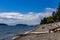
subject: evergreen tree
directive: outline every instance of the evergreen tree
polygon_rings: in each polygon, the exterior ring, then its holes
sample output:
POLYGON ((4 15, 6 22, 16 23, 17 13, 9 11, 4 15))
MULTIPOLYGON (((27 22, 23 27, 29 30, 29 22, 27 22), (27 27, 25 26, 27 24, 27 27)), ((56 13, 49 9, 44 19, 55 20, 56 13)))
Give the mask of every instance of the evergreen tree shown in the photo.
POLYGON ((48 17, 47 19, 47 23, 53 23, 54 21, 53 17, 48 17))
POLYGON ((60 1, 57 9, 57 11, 52 13, 52 16, 45 18, 44 17, 42 21, 41 19, 41 24, 52 23, 56 21, 60 21, 60 1))
POLYGON ((55 17, 55 10, 52 14, 53 17, 55 17))
POLYGON ((46 24, 47 22, 47 18, 43 18, 43 21, 42 19, 40 24, 46 24))
POLYGON ((40 24, 43 24, 43 20, 41 20, 40 24))
POLYGON ((57 20, 60 20, 60 2, 59 5, 57 9, 56 16, 57 16, 57 20))
POLYGON ((53 20, 56 21, 57 18, 55 17, 57 17, 55 11, 52 13, 53 20))

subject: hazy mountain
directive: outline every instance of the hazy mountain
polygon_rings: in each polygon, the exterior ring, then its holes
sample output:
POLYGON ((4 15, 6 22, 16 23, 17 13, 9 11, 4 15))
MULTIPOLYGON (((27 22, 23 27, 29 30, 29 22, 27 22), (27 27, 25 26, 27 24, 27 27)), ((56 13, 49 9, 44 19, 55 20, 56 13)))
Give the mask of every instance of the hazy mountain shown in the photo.
POLYGON ((0 26, 9 26, 7 24, 1 23, 0 22, 0 26))
POLYGON ((14 26, 29 26, 26 24, 17 24, 14 26))

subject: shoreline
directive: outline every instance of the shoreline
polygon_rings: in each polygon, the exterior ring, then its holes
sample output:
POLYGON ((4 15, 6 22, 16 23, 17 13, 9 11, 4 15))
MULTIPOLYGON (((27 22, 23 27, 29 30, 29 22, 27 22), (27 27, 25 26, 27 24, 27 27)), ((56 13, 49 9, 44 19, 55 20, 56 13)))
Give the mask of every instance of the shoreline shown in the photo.
MULTIPOLYGON (((46 37, 49 36, 51 34, 52 37, 54 37, 54 35, 55 33, 49 33, 49 29, 48 28, 55 28, 55 27, 58 27, 58 24, 60 26, 59 24, 60 24, 60 22, 51 23, 51 24, 43 24, 43 25, 38 25, 36 28, 32 29, 32 30, 28 31, 23 34, 19 34, 12 38, 14 40, 24 39, 27 38, 27 40, 32 38, 32 37, 33 39, 36 39, 36 38, 33 38, 33 37, 37 37, 38 39, 41 39, 39 38, 39 35, 42 35, 43 36, 42 39, 43 39, 44 36, 43 35, 45 35, 46 34, 47 35, 46 37), (42 29, 43 27, 45 27, 45 29, 42 29), (44 34, 42 35, 42 34, 44 34), (48 34, 49 34, 49 35, 48 34), (53 36, 52 36, 53 35, 53 36), (38 36, 38 37, 37 36, 38 36)), ((56 33, 56 35, 59 34, 60 32, 59 33, 56 33)), ((41 37, 41 36, 40 36, 41 37)), ((48 38, 49 38, 49 37, 48 38)))
POLYGON ((31 30, 24 32, 26 33, 20 34, 15 35, 17 36, 12 37, 12 40, 14 40, 20 38, 20 35, 31 34, 29 33, 37 29, 38 27, 37 25, 37 27, 31 30))

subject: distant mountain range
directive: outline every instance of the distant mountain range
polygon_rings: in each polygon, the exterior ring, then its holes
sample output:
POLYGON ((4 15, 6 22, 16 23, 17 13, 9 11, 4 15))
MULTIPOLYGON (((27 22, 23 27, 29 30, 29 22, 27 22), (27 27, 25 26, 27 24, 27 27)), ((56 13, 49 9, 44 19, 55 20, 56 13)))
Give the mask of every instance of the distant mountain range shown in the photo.
POLYGON ((0 26, 9 26, 7 24, 1 23, 0 22, 0 26))
POLYGON ((29 26, 26 24, 17 24, 14 26, 29 26))
MULTIPOLYGON (((37 26, 38 25, 33 25, 21 24, 17 24, 12 26, 31 26, 29 27, 33 26, 37 26)), ((3 24, 5 23, 0 23, 0 26, 11 26, 13 25, 3 24)))

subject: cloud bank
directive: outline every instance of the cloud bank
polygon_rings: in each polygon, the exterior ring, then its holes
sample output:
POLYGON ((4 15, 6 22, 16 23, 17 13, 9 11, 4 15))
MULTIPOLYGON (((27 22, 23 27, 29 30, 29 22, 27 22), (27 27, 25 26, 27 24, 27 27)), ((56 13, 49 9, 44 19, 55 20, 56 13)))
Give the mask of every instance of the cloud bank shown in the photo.
POLYGON ((5 23, 10 25, 14 24, 12 25, 19 24, 23 24, 34 25, 39 24, 42 18, 43 20, 44 17, 48 17, 51 16, 53 11, 56 11, 56 9, 51 8, 47 8, 42 12, 37 13, 33 12, 30 12, 25 14, 16 12, 6 12, 0 13, 0 23, 5 23))

